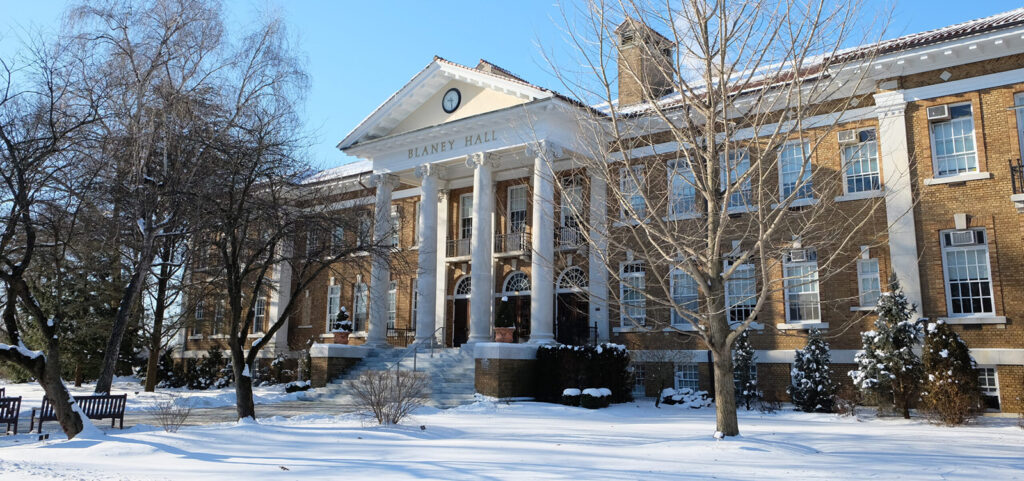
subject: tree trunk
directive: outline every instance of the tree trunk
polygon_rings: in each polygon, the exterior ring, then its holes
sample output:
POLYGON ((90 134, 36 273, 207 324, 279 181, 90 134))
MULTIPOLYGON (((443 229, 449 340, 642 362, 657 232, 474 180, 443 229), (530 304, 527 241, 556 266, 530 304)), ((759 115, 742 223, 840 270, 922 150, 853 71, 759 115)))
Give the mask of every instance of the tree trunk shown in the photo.
POLYGON ((114 373, 119 356, 120 347, 134 307, 137 303, 142 290, 144 277, 150 270, 153 258, 153 249, 151 245, 141 256, 139 264, 130 281, 119 304, 104 356, 101 372, 96 384, 95 393, 110 393, 114 373))
POLYGON ((72 439, 84 429, 83 422, 91 422, 81 418, 72 406, 73 397, 66 387, 60 375, 60 365, 59 348, 56 340, 50 339, 49 352, 42 370, 42 376, 38 376, 38 381, 54 408, 55 417, 68 439, 72 439))
POLYGON ((732 353, 730 349, 719 346, 712 349, 715 383, 714 387, 716 414, 716 431, 723 436, 735 436, 739 435, 734 383, 728 381, 733 379, 732 353))
POLYGON ((159 381, 158 376, 159 358, 161 353, 163 322, 166 309, 166 299, 167 285, 169 281, 168 268, 165 264, 160 267, 160 275, 157 280, 157 292, 154 305, 154 318, 150 341, 146 380, 144 390, 147 392, 154 392, 156 386, 159 381))
POLYGON ((74 383, 75 387, 81 387, 84 380, 84 376, 81 364, 80 362, 76 363, 75 370, 74 379, 74 383))
POLYGON ((229 342, 232 361, 232 368, 235 380, 236 402, 236 408, 238 419, 249 418, 256 419, 253 399, 251 371, 247 367, 243 349, 241 343, 245 341, 238 340, 237 336, 232 336, 236 338, 229 342))

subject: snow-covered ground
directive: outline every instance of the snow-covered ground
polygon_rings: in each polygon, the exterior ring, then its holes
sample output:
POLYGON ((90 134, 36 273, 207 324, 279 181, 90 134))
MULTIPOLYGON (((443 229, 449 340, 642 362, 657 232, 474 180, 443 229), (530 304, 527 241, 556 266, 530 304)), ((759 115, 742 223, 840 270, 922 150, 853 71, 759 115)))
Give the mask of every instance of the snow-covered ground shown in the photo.
MULTIPOLYGON (((194 408, 233 406, 236 399, 233 387, 200 391, 192 391, 182 388, 158 388, 156 392, 150 393, 144 391, 143 386, 137 379, 130 377, 117 377, 112 385, 112 394, 127 394, 126 412, 143 411, 153 408, 155 402, 173 396, 175 404, 180 405, 190 404, 194 408)), ((6 396, 22 396, 22 416, 28 416, 32 408, 40 407, 44 392, 37 382, 19 383, 10 383, 0 380, 0 387, 6 388, 6 396)), ((266 404, 300 399, 302 392, 284 393, 284 384, 254 387, 254 401, 258 404, 266 404)), ((93 393, 95 384, 88 384, 78 387, 68 384, 69 390, 75 395, 89 395, 93 393)))
POLYGON ((422 409, 402 427, 379 427, 358 415, 307 415, 289 419, 269 418, 256 423, 231 423, 185 428, 173 435, 145 425, 91 439, 0 446, 0 479, 281 479, 489 479, 572 479, 787 479, 1024 479, 1024 432, 1013 419, 981 419, 977 425, 955 428, 933 426, 918 420, 837 417, 833 415, 784 412, 772 415, 741 412, 741 437, 715 441, 713 409, 655 408, 648 403, 618 405, 597 411, 538 403, 499 404, 482 402, 448 410, 422 409))

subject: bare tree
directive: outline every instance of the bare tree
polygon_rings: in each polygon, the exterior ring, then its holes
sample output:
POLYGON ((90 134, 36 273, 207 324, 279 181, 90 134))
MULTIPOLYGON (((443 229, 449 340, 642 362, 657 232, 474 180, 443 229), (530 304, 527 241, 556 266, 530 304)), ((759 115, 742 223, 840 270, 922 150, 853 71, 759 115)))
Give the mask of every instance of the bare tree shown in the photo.
MULTIPOLYGON (((36 295, 39 289, 30 272, 42 258, 59 264, 42 268, 54 272, 62 271, 59 263, 70 254, 70 241, 77 231, 77 214, 80 208, 79 193, 89 189, 93 176, 84 166, 79 152, 85 147, 82 134, 95 119, 94 105, 80 102, 72 93, 74 81, 69 73, 65 46, 58 41, 45 47, 29 47, 31 55, 22 69, 12 69, 12 62, 0 60, 0 210, 3 216, 0 231, 0 286, 3 292, 2 315, 7 344, 0 344, 0 360, 14 363, 32 374, 53 404, 58 423, 69 439, 81 432, 85 423, 61 377, 61 327, 64 320, 58 302, 55 309, 47 310, 36 295), (33 329, 40 334, 32 347, 25 334, 33 329), (52 256, 41 254, 42 250, 53 250, 52 256)), ((60 291, 62 279, 53 279, 48 288, 60 291)))
MULTIPOLYGON (((880 31, 856 0, 827 2, 698 0, 657 4, 634 0, 593 1, 576 14, 566 14, 568 36, 578 50, 583 72, 554 69, 576 99, 598 108, 580 111, 581 146, 575 161, 595 185, 607 185, 607 215, 576 212, 580 231, 607 266, 612 280, 609 299, 629 328, 639 332, 675 330, 712 352, 718 433, 725 436, 738 435, 731 350, 736 339, 759 319, 821 319, 817 283, 850 268, 864 245, 878 245, 886 225, 882 199, 836 205, 845 180, 835 137, 851 108, 868 99, 876 86, 866 78, 874 50, 843 50, 880 31)), ((865 149, 876 149, 872 131, 855 132, 865 149)), ((878 189, 878 176, 865 180, 878 189)))

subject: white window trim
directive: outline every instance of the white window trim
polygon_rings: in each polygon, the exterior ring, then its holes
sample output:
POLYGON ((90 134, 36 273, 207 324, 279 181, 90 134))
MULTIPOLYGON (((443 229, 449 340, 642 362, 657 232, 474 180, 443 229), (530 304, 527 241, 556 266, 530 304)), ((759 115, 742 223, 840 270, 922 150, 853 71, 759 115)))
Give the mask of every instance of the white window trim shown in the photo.
POLYGON ((507 189, 506 216, 506 234, 512 234, 517 232, 513 231, 512 216, 512 212, 518 212, 513 210, 513 193, 521 191, 523 194, 524 203, 522 211, 524 214, 522 229, 518 233, 522 233, 526 231, 527 223, 527 218, 525 214, 529 212, 529 201, 527 189, 527 185, 523 184, 511 186, 507 189))
POLYGON ((947 316, 939 318, 949 323, 956 324, 1005 324, 1005 317, 996 315, 996 306, 995 291, 991 271, 991 251, 989 247, 989 234, 986 228, 973 228, 968 230, 985 232, 985 244, 987 276, 993 311, 980 313, 958 314, 952 314, 952 299, 950 294, 949 277, 946 262, 946 251, 967 250, 967 247, 945 247, 943 238, 945 234, 957 229, 947 229, 939 232, 940 250, 940 258, 942 267, 947 316))
MULTIPOLYGON (((692 323, 679 314, 673 306, 670 313, 670 325, 675 328, 688 328, 693 329, 692 323)), ((675 267, 670 270, 670 295, 673 304, 677 304, 674 298, 676 279, 676 275, 679 274, 686 276, 695 282, 690 274, 677 267, 675 267)), ((698 286, 697 297, 698 310, 699 309, 700 301, 699 287, 698 286)))
POLYGON ((253 323, 250 330, 250 335, 256 335, 265 332, 266 328, 267 312, 267 305, 265 297, 259 296, 253 306, 254 312, 253 319, 253 323), (252 329, 256 329, 258 327, 258 331, 252 332, 252 329), (263 320, 259 320, 261 316, 263 320), (261 304, 263 309, 260 309, 261 304), (262 314, 259 313, 262 310, 262 314))
POLYGON ((337 313, 340 312, 341 304, 341 285, 329 285, 328 287, 326 309, 326 321, 325 326, 326 332, 330 333, 332 330, 332 325, 337 316, 337 313), (332 290, 337 292, 337 310, 332 316, 331 309, 331 304, 332 290))
MULTIPOLYGON (((621 262, 619 267, 620 277, 619 287, 620 303, 620 328, 638 330, 646 325, 647 313, 646 298, 643 293, 646 289, 646 276, 647 266, 644 261, 634 261, 621 262), (624 302, 626 288, 627 284, 624 280, 628 277, 638 277, 644 280, 640 298, 642 305, 638 306, 643 312, 642 316, 638 316, 631 319, 626 313, 627 308, 624 302), (635 264, 644 265, 644 273, 632 273, 626 274, 624 271, 626 266, 635 264)), ((621 332, 631 332, 629 331, 618 331, 621 332)))
POLYGON ((932 179, 925 179, 925 185, 931 185, 954 182, 964 182, 970 180, 978 180, 991 177, 991 174, 981 170, 981 159, 977 137, 977 125, 975 117, 975 111, 972 100, 964 102, 957 102, 944 104, 949 108, 965 105, 971 105, 972 132, 972 136, 974 144, 976 163, 976 171, 972 172, 967 172, 942 176, 938 175, 938 163, 936 155, 936 146, 932 129, 932 125, 937 122, 928 121, 928 130, 930 146, 930 153, 932 165, 932 179), (980 177, 966 176, 963 174, 985 174, 987 177, 980 177), (948 180, 942 183, 942 179, 953 179, 952 178, 963 179, 961 180, 948 180))
POLYGON ((972 181, 991 179, 994 176, 989 172, 980 171, 976 172, 968 172, 939 177, 924 179, 924 185, 938 185, 954 183, 960 183, 972 181))
MULTIPOLYGON (((732 278, 725 281, 724 290, 724 297, 727 319, 729 319, 729 310, 733 304, 729 292, 729 282, 737 282, 739 279, 732 278)), ((755 297, 757 294, 757 273, 755 265, 751 262, 747 262, 739 267, 736 272, 745 269, 750 269, 754 285, 755 297)), ((763 330, 763 324, 755 321, 749 324, 748 329, 763 330)), ((730 266, 730 261, 727 260, 723 262, 723 269, 728 269, 730 266)), ((756 297, 753 304, 756 306, 756 297)), ((730 326, 732 323, 730 320, 730 326)))
MULTIPOLYGON (((802 176, 797 180, 797 184, 802 184, 794 188, 794 191, 798 191, 802 188, 809 185, 811 188, 811 196, 806 198, 796 198, 790 203, 789 207, 797 207, 807 205, 812 205, 818 201, 813 190, 813 166, 808 141, 792 140, 784 143, 777 153, 778 191, 780 202, 789 197, 784 194, 784 173, 782 167, 782 153, 793 145, 801 145, 801 153, 803 157, 803 164, 807 166, 803 171, 804 176, 802 176)), ((799 170, 795 173, 799 174, 799 170)))
MULTIPOLYGON (((583 197, 583 183, 581 177, 574 175, 562 179, 562 185, 561 202, 559 206, 560 215, 559 222, 559 226, 567 227, 566 219, 571 217, 574 211, 582 218, 585 212, 585 205, 578 205, 568 210, 565 208, 566 204, 571 204, 572 196, 567 194, 571 191, 574 192, 578 190, 579 194, 578 198, 582 204, 585 204, 583 197)), ((575 227, 579 228, 580 224, 575 227)))
MULTIPOLYGON (((619 192, 625 192, 625 188, 624 184, 627 180, 635 184, 636 193, 631 193, 629 199, 624 198, 621 200, 628 200, 630 208, 632 205, 632 197, 638 195, 643 199, 644 205, 644 217, 646 218, 650 207, 644 194, 646 183, 646 173, 643 165, 635 165, 627 167, 621 167, 619 170, 619 192), (633 175, 627 175, 627 170, 633 170, 633 175)), ((627 205, 620 201, 619 209, 620 213, 619 219, 622 223, 635 225, 639 222, 637 219, 627 217, 627 211, 632 209, 627 209, 627 205)))
POLYGON ((393 329, 397 329, 397 282, 393 280, 389 282, 388 299, 387 309, 388 308, 387 328, 393 329))
POLYGON ((684 387, 696 391, 700 390, 700 371, 698 363, 694 362, 676 362, 673 366, 673 387, 676 389, 681 389, 680 382, 682 368, 685 366, 688 372, 692 368, 693 379, 687 379, 687 381, 693 381, 693 387, 684 387))
POLYGON ((353 289, 351 321, 353 324, 353 333, 360 332, 365 333, 368 327, 369 317, 369 286, 364 282, 358 282, 354 284, 353 289), (356 331, 355 328, 357 325, 357 317, 359 314, 358 306, 360 289, 366 293, 365 307, 366 317, 364 320, 363 329, 362 331, 356 331))
POLYGON ((784 304, 784 313, 786 322, 776 326, 781 329, 787 329, 798 328, 802 329, 807 328, 802 326, 817 325, 823 324, 821 317, 821 286, 820 279, 815 274, 816 293, 818 297, 818 319, 800 320, 795 321, 790 319, 790 312, 789 308, 790 304, 790 288, 786 283, 790 281, 789 277, 786 273, 787 268, 796 266, 813 265, 815 269, 815 273, 817 273, 818 265, 817 261, 793 262, 789 262, 783 261, 783 270, 784 304))
POLYGON ((885 196, 885 190, 883 185, 882 188, 878 190, 867 191, 854 193, 834 197, 834 202, 841 202, 861 200, 876 198, 881 198, 885 196))
POLYGON ((871 276, 862 274, 860 265, 872 261, 875 263, 876 269, 873 277, 876 277, 879 290, 879 295, 880 297, 882 288, 880 264, 878 258, 863 258, 856 261, 857 275, 858 299, 858 308, 868 310, 874 310, 877 306, 877 299, 875 305, 867 305, 863 304, 863 295, 865 294, 862 290, 862 280, 870 278, 871 276))
POLYGON ((854 134, 859 136, 860 132, 871 130, 875 132, 875 140, 864 142, 858 142, 853 145, 862 146, 871 142, 875 142, 875 158, 878 170, 877 174, 879 178, 879 188, 850 193, 848 189, 849 185, 847 181, 847 166, 848 160, 845 154, 845 149, 848 145, 841 144, 839 148, 843 182, 843 195, 835 198, 838 202, 841 197, 844 200, 849 200, 880 197, 884 188, 882 176, 882 165, 880 151, 880 146, 878 139, 877 129, 873 127, 857 129, 854 134))
MULTIPOLYGON (((995 394, 1001 410, 1003 406, 1002 397, 1002 393, 999 387, 999 378, 998 367, 995 365, 978 365, 975 369, 992 369, 993 373, 993 380, 995 384, 995 394)), ((981 390, 980 383, 980 375, 979 378, 979 395, 985 396, 986 394, 981 390)))
MULTIPOLYGON (((744 205, 733 205, 729 202, 729 198, 725 199, 728 214, 755 212, 758 207, 752 204, 753 199, 752 180, 749 176, 741 187, 741 192, 744 190, 750 190, 751 195, 748 199, 751 203, 744 205)), ((719 154, 720 172, 720 181, 723 185, 730 180, 729 168, 730 166, 725 153, 719 154)), ((751 167, 750 163, 749 152, 746 148, 735 150, 736 158, 736 162, 746 161, 746 169, 741 173, 737 171, 737 176, 741 177, 750 171, 751 167)))
POLYGON ((471 193, 459 195, 458 215, 458 239, 470 239, 472 235, 472 210, 473 194, 471 193), (468 218, 471 222, 470 227, 468 232, 464 232, 463 225, 463 221, 468 218), (464 206, 468 200, 470 207, 467 218, 464 214, 464 206))
POLYGON ((666 162, 667 174, 666 179, 669 196, 669 200, 667 208, 668 212, 664 219, 667 220, 676 220, 698 218, 700 214, 696 209, 696 196, 695 175, 687 160, 683 159, 677 159, 666 162), (674 180, 678 177, 682 177, 685 186, 688 181, 689 187, 694 190, 693 209, 682 213, 674 211, 674 206, 678 197, 674 188, 674 180), (686 164, 684 168, 679 167, 680 164, 686 164), (692 180, 686 178, 688 173, 692 180))

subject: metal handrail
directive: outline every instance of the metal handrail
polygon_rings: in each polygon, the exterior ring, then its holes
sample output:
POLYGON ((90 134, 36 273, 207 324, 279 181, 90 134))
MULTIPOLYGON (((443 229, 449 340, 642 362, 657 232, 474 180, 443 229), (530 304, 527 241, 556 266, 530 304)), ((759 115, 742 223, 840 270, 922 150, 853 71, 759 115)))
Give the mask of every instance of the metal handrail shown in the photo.
POLYGON ((417 359, 416 355, 419 349, 422 345, 424 341, 429 341, 430 347, 430 357, 434 358, 434 346, 436 342, 437 333, 445 327, 443 325, 435 329, 435 330, 427 340, 416 341, 405 348, 405 352, 395 360, 394 367, 397 373, 400 369, 400 363, 411 353, 414 360, 413 372, 417 372, 417 359))

